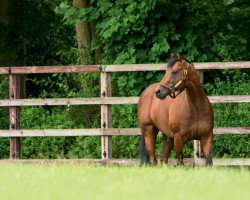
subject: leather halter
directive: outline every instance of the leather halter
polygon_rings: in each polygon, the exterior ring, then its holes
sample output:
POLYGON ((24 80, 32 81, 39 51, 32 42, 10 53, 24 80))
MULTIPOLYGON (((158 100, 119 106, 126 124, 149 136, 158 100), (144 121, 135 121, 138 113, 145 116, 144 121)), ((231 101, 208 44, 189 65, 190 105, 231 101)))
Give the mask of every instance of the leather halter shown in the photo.
MULTIPOLYGON (((174 99, 175 98, 187 87, 186 85, 186 82, 185 82, 184 81, 186 80, 187 70, 184 70, 183 76, 182 76, 181 80, 178 81, 170 91, 170 92, 169 96, 174 99), (177 90, 177 87, 183 82, 184 82, 185 84, 185 87, 183 89, 177 90), (176 94, 174 93, 179 92, 176 94)), ((171 89, 167 86, 162 84, 158 84, 161 86, 167 89, 171 89)), ((175 78, 172 78, 170 82, 171 83, 173 82, 175 78)))

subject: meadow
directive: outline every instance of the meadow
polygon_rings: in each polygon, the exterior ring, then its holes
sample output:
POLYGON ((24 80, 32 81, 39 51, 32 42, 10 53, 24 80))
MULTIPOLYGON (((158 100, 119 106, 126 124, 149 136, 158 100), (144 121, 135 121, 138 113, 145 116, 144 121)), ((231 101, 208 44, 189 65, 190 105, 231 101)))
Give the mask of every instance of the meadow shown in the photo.
POLYGON ((169 199, 201 200, 212 199, 224 200, 237 199, 249 199, 250 193, 250 173, 249 168, 196 167, 197 168, 185 167, 170 167, 164 166, 154 167, 108 166, 65 164, 58 165, 54 164, 41 165, 37 164, 0 164, 0 199, 7 200, 51 199, 56 200, 71 199, 69 200, 78 199, 126 200, 169 199))

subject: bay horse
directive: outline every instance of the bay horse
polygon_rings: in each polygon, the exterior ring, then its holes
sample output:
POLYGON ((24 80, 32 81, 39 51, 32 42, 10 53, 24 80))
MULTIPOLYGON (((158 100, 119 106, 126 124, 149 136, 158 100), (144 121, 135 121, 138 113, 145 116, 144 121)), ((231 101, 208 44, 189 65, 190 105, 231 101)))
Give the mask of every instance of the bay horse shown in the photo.
POLYGON ((155 154, 155 142, 158 132, 161 131, 163 135, 163 147, 161 161, 167 163, 170 152, 174 149, 176 153, 177 164, 183 164, 183 147, 186 142, 190 140, 199 140, 206 160, 206 165, 212 165, 212 158, 211 153, 213 141, 213 131, 214 119, 213 110, 210 102, 204 91, 200 81, 199 76, 194 66, 181 55, 176 56, 171 52, 171 58, 167 65, 166 73, 162 80, 158 83, 153 84, 147 87, 141 94, 138 105, 138 116, 139 124, 141 129, 142 137, 140 148, 141 160, 141 165, 149 163, 150 164, 157 164, 157 160, 155 154))

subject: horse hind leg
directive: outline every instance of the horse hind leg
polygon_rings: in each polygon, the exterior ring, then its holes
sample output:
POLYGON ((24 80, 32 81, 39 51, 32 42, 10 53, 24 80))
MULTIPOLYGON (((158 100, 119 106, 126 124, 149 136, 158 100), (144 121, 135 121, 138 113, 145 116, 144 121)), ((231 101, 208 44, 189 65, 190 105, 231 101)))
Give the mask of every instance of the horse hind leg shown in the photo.
POLYGON ((168 159, 170 154, 174 147, 174 139, 167 136, 163 134, 163 146, 162 150, 161 157, 160 161, 163 163, 163 161, 166 165, 168 163, 168 159))
POLYGON ((151 125, 148 125, 141 128, 142 136, 140 147, 141 161, 141 165, 148 164, 157 164, 157 162, 155 154, 155 142, 158 131, 159 130, 155 127, 151 125))
POLYGON ((140 166, 141 166, 145 164, 149 164, 149 156, 146 149, 145 144, 145 140, 143 135, 141 135, 140 140, 140 159, 141 157, 140 166))
POLYGON ((213 137, 213 133, 209 134, 209 136, 203 137, 202 137, 200 141, 201 141, 201 144, 202 148, 206 161, 206 165, 213 165, 211 151, 212 151, 213 137))

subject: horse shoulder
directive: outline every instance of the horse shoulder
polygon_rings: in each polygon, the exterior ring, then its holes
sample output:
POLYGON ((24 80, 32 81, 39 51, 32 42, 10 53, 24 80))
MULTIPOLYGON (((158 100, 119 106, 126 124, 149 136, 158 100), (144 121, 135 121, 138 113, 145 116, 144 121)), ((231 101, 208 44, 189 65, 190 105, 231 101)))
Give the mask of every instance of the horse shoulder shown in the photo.
POLYGON ((164 134, 170 137, 172 137, 172 135, 169 128, 169 110, 173 101, 174 100, 169 97, 166 97, 166 98, 162 100, 157 98, 154 95, 153 102, 151 108, 150 115, 153 122, 158 129, 164 134))
POLYGON ((157 86, 157 84, 152 84, 145 89, 140 96, 138 104, 138 118, 140 125, 142 125, 152 123, 152 121, 150 117, 150 112, 152 104, 152 100, 154 96, 154 91, 157 86))

